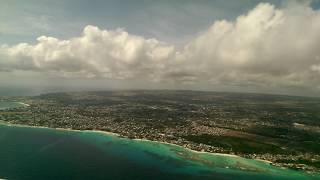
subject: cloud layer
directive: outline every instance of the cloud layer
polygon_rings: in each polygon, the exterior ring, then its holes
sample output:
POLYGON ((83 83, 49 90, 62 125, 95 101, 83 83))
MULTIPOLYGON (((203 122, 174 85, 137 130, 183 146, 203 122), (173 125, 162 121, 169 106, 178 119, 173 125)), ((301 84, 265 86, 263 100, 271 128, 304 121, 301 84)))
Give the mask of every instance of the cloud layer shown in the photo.
POLYGON ((36 44, 23 43, 12 46, 3 45, 0 49, 0 71, 36 71, 47 75, 71 78, 73 77, 88 78, 129 79, 158 82, 165 82, 169 81, 182 84, 186 83, 190 84, 205 83, 215 86, 225 86, 256 87, 272 89, 282 88, 293 89, 306 89, 320 93, 320 11, 312 9, 308 4, 292 4, 281 9, 276 9, 273 5, 263 2, 246 14, 240 16, 233 22, 223 20, 214 22, 210 28, 195 37, 189 42, 181 47, 165 43, 155 39, 148 39, 127 33, 124 29, 110 30, 102 30, 97 27, 90 25, 84 28, 82 35, 68 40, 61 40, 51 37, 42 36, 38 38, 36 44))

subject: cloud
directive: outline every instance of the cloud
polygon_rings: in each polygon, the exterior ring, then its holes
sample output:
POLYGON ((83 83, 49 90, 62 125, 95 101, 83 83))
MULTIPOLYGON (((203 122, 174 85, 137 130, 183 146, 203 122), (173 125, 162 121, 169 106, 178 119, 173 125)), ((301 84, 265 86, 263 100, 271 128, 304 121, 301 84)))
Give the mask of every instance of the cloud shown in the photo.
POLYGON ((277 10, 273 5, 266 3, 261 3, 246 14, 240 16, 233 21, 222 20, 214 22, 212 26, 181 47, 165 43, 155 39, 147 39, 143 37, 130 34, 123 29, 109 30, 102 30, 97 27, 90 25, 84 28, 82 36, 66 40, 61 40, 51 37, 42 36, 38 38, 36 44, 23 43, 12 46, 1 46, 0 51, 0 71, 13 71, 17 70, 41 72, 53 76, 70 77, 121 79, 130 79, 181 83, 194 84, 206 82, 215 86, 228 86, 269 88, 306 89, 319 93, 320 87, 320 11, 312 9, 308 3, 293 3, 277 10))
POLYGON ((2 69, 15 70, 27 70, 48 72, 58 76, 73 77, 101 77, 119 79, 134 78, 144 74, 141 73, 155 73, 163 68, 163 64, 174 54, 174 47, 158 41, 154 39, 145 39, 142 37, 131 35, 122 29, 118 29, 114 31, 102 30, 94 26, 88 26, 84 28, 83 35, 69 40, 61 40, 51 37, 42 36, 37 39, 38 43, 34 45, 23 43, 10 47, 7 46, 2 48, 3 61, 1 65, 2 69))
POLYGON ((186 67, 176 66, 177 70, 182 70, 187 72, 191 72, 199 79, 205 79, 216 85, 249 86, 254 86, 263 88, 268 87, 306 88, 319 91, 320 82, 319 73, 320 53, 320 12, 309 7, 308 4, 291 4, 287 7, 282 9, 277 9, 272 5, 266 3, 262 3, 246 14, 238 17, 233 23, 225 20, 215 22, 211 27, 186 45, 182 51, 178 53, 177 60, 186 67))
POLYGON ((269 83, 274 84, 281 81, 280 85, 297 84, 304 75, 307 79, 314 75, 310 69, 314 64, 319 63, 320 34, 318 33, 320 29, 320 13, 307 6, 294 6, 287 9, 275 9, 271 4, 260 4, 246 15, 238 17, 235 22, 219 21, 214 23, 208 30, 188 44, 185 47, 181 54, 181 58, 188 62, 185 64, 193 64, 195 68, 200 69, 208 75, 213 81, 224 80, 228 83, 232 82, 240 84, 248 84, 261 81, 261 84, 269 83), (284 79, 288 82, 283 82, 284 79))

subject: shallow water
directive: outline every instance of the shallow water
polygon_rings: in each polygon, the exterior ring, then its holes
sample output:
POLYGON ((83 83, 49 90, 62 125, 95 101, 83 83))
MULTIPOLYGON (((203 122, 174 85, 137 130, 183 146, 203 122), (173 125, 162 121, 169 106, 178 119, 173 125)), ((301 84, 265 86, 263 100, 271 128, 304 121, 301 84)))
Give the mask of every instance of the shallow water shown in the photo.
POLYGON ((0 101, 0 110, 2 110, 10 108, 22 107, 25 105, 18 103, 20 102, 14 102, 0 101))
POLYGON ((173 145, 147 141, 140 141, 121 138, 114 136, 96 132, 84 131, 68 131, 52 129, 11 126, 0 124, 0 178, 11 179, 131 179, 230 179, 318 179, 320 178, 302 172, 278 168, 261 161, 245 159, 245 158, 216 155, 205 153, 198 153, 173 145))

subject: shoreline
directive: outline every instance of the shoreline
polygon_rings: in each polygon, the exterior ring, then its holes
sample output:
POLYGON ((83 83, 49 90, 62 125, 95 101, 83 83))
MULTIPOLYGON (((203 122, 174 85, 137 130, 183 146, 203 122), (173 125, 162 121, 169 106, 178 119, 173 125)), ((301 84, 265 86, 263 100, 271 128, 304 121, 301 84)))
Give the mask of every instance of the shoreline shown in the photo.
POLYGON ((61 128, 54 128, 43 126, 35 126, 19 124, 14 124, 5 122, 0 120, 0 125, 2 125, 12 127, 22 127, 31 128, 48 129, 61 131, 78 132, 91 132, 104 134, 109 135, 120 137, 120 135, 116 133, 104 131, 98 130, 79 130, 75 129, 61 128))
MULTIPOLYGON (((143 141, 148 142, 157 143, 174 146, 187 150, 193 153, 202 154, 214 155, 219 156, 231 157, 235 158, 239 158, 250 159, 248 158, 247 158, 232 154, 218 153, 214 153, 198 151, 188 148, 184 147, 180 145, 166 142, 161 141, 157 141, 145 139, 132 139, 124 137, 123 137, 119 134, 111 132, 99 130, 82 130, 63 128, 53 128, 42 126, 35 126, 19 124, 15 124, 9 123, 2 121, 0 121, 0 125, 11 126, 15 127, 19 127, 34 128, 47 129, 71 132, 86 132, 99 133, 104 135, 113 136, 120 138, 136 141, 143 141)), ((255 158, 251 159, 263 162, 267 164, 271 165, 273 162, 266 160, 255 158)))
POLYGON ((255 158, 252 159, 239 156, 239 155, 232 154, 220 153, 214 153, 202 151, 197 151, 180 145, 166 142, 160 141, 156 141, 145 139, 131 139, 134 140, 139 141, 154 142, 163 144, 170 145, 178 147, 185 149, 194 153, 203 154, 213 155, 220 156, 230 157, 237 158, 242 158, 250 160, 255 160, 263 162, 267 164, 272 165, 273 162, 267 160, 255 158))
MULTIPOLYGON (((43 126, 35 126, 20 124, 14 124, 5 122, 1 120, 0 121, 0 125, 16 127, 34 128, 45 129, 55 130, 69 132, 77 132, 84 133, 82 132, 93 133, 97 133, 108 136, 112 136, 123 139, 137 141, 143 141, 147 142, 156 143, 178 147, 196 154, 206 154, 216 156, 222 156, 232 158, 240 158, 248 160, 253 160, 261 162, 271 166, 277 167, 290 170, 291 169, 283 166, 275 166, 273 162, 271 161, 266 160, 257 158, 248 158, 233 154, 219 153, 206 152, 202 151, 198 151, 176 144, 167 142, 150 140, 146 139, 137 139, 139 138, 133 139, 129 138, 121 135, 120 134, 107 131, 97 130, 82 130, 66 128, 55 128, 43 126)), ((304 172, 310 175, 316 175, 319 173, 317 172, 301 171, 304 172)))
MULTIPOLYGON (((198 151, 188 148, 185 147, 180 145, 166 142, 160 141, 156 141, 145 139, 133 139, 131 140, 140 141, 153 142, 169 145, 175 146, 185 149, 194 153, 205 154, 213 155, 224 156, 232 157, 243 158, 243 157, 236 155, 232 154, 218 153, 214 153, 202 151, 198 151)), ((245 159, 247 159, 246 157, 245 159)))
POLYGON ((29 107, 31 105, 21 102, 15 102, 17 103, 24 106, 29 107))

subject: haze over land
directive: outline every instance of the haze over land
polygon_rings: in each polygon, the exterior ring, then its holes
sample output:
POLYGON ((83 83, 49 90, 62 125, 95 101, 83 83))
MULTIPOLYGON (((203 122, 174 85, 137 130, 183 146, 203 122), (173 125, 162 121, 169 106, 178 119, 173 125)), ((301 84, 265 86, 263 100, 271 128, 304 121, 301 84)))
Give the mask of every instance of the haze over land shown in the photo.
MULTIPOLYGON (((113 89, 121 88, 164 89, 181 89, 261 92, 320 96, 320 20, 319 1, 287 1, 275 2, 243 1, 243 4, 232 9, 229 3, 202 1, 196 5, 191 1, 179 4, 175 2, 159 3, 147 3, 141 7, 124 7, 112 1, 106 2, 93 3, 86 7, 84 2, 71 8, 71 12, 78 12, 103 4, 107 7, 112 4, 118 7, 122 14, 112 12, 103 15, 103 9, 98 9, 96 13, 86 14, 87 19, 80 21, 73 15, 62 23, 59 16, 43 4, 30 3, 27 8, 25 19, 8 23, 11 18, 22 14, 17 12, 24 9, 15 2, 0 1, 4 6, 0 7, 1 12, 0 17, 4 22, 0 27, 1 44, 0 49, 0 80, 3 87, 35 87, 39 88, 92 89, 106 88, 113 89), (131 20, 136 23, 129 23, 122 20, 131 16, 135 16, 131 20), (20 23, 26 23, 29 27, 21 27, 20 23), (196 17, 189 20, 181 20, 192 16, 196 17), (230 16, 225 13, 234 9, 230 16), (21 40, 16 40, 17 36, 21 36, 21 40), (158 24, 151 24, 154 20, 158 24), (218 11, 221 7, 223 12, 218 11), (168 7, 172 4, 174 8, 168 7)), ((56 7, 63 6, 63 2, 52 4, 56 7)), ((60 13, 65 14, 67 10, 62 8, 60 13)))

